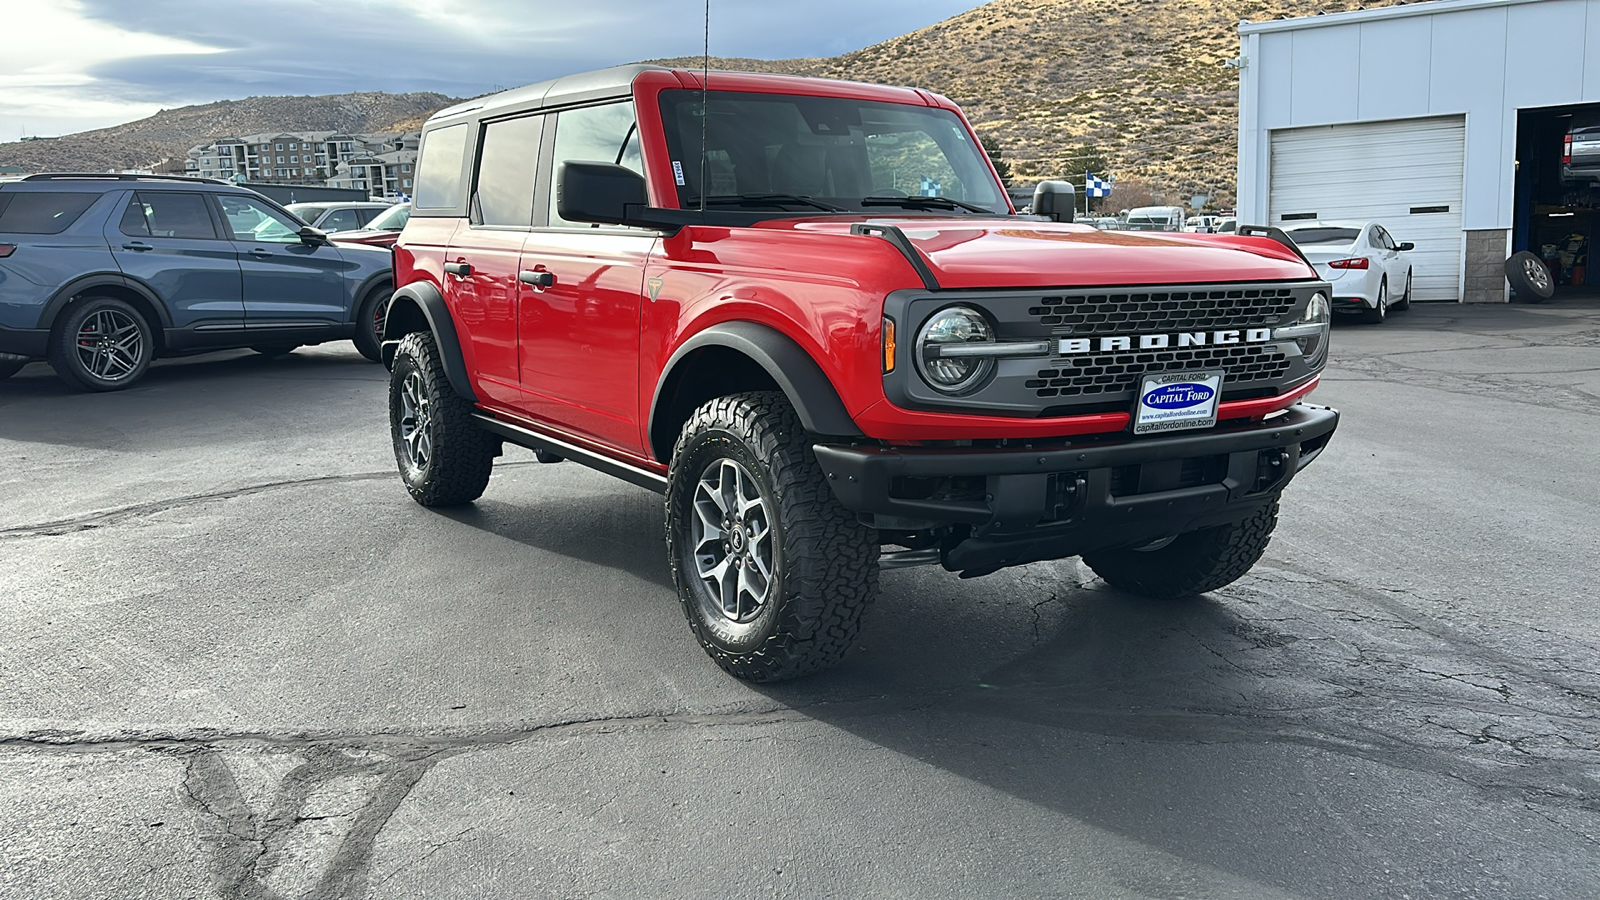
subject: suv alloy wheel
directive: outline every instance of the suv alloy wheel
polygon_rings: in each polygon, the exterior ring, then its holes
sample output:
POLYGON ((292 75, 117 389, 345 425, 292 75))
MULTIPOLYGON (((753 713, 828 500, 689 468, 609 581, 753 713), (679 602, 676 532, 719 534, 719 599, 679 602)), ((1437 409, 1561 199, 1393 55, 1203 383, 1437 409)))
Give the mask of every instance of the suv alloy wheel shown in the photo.
POLYGON ((715 662, 731 674, 753 681, 778 681, 819 671, 838 663, 854 641, 864 612, 878 593, 878 544, 875 533, 844 509, 828 487, 797 416, 782 393, 760 392, 721 397, 700 407, 683 427, 673 453, 667 493, 667 537, 669 561, 684 612, 699 643, 715 662))
POLYGON ((89 297, 75 303, 59 321, 52 335, 48 349, 48 360, 54 370, 68 384, 94 391, 112 391, 127 388, 142 378, 148 368, 154 351, 152 331, 144 316, 128 302, 110 297, 89 297))

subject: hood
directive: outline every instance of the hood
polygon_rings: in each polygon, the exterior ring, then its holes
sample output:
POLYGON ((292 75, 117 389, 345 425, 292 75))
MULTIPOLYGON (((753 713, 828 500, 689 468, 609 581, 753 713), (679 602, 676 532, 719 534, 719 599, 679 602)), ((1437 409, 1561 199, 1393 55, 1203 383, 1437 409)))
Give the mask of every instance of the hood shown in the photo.
POLYGON ((1193 233, 1101 231, 1088 226, 1021 219, 906 217, 772 219, 759 227, 848 235, 852 223, 863 221, 899 227, 926 260, 941 289, 1116 286, 1314 279, 1318 276, 1290 249, 1270 239, 1193 233))

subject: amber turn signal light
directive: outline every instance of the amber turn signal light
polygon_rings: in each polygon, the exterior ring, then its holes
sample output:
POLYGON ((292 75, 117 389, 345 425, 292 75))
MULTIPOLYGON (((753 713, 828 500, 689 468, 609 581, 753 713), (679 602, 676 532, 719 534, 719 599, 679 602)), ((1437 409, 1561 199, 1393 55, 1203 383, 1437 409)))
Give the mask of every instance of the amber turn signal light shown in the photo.
POLYGON ((883 374, 888 374, 894 372, 896 351, 895 324, 892 319, 884 316, 882 334, 883 356, 883 374))

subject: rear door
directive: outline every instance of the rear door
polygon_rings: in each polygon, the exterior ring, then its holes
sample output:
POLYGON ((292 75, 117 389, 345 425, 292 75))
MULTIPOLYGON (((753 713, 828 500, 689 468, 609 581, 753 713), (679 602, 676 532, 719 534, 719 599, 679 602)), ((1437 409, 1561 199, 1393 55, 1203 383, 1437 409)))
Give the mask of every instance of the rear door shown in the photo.
POLYGON ((301 225, 283 212, 257 198, 236 194, 215 194, 223 220, 231 230, 231 243, 242 274, 244 313, 248 329, 331 327, 352 320, 345 275, 348 265, 333 246, 303 243, 297 232, 301 225))
POLYGON ((174 328, 205 332, 237 332, 244 324, 241 272, 233 245, 219 234, 204 193, 197 192, 149 190, 130 193, 122 213, 109 221, 106 236, 116 262, 124 274, 149 286, 165 305, 174 328))

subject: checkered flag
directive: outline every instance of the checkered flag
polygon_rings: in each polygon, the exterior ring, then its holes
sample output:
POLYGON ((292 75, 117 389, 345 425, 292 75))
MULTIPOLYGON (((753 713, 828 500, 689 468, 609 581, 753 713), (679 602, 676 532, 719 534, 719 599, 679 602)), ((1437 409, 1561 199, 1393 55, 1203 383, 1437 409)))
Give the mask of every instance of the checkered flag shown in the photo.
POLYGON ((938 181, 926 176, 922 176, 920 182, 920 196, 940 196, 941 185, 938 181))
POLYGON ((1085 183, 1085 196, 1090 197, 1106 197, 1110 195, 1112 187, 1112 183, 1086 172, 1085 183))

